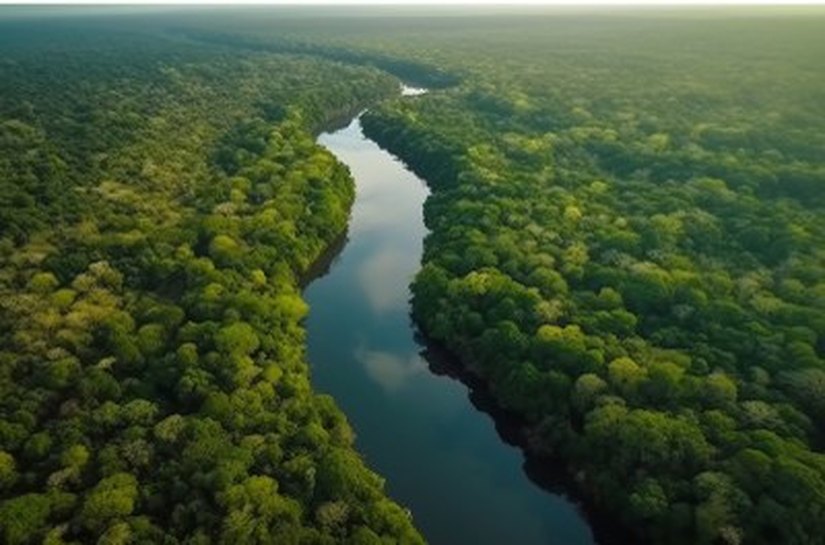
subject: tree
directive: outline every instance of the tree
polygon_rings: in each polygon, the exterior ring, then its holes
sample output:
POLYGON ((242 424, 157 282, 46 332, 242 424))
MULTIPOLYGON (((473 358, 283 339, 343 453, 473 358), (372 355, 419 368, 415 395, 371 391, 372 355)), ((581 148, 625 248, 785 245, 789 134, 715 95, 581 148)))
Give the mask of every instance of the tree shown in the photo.
POLYGON ((276 480, 265 476, 252 476, 240 484, 230 487, 228 491, 221 496, 221 503, 228 513, 224 523, 220 539, 222 543, 264 544, 278 538, 276 532, 299 523, 302 510, 297 502, 279 495, 276 480))
POLYGON ((89 458, 89 453, 87 448, 82 445, 73 445, 73 446, 63 451, 60 457, 61 464, 65 467, 80 470, 85 466, 89 458))
POLYGON ((217 334, 215 338, 216 347, 222 352, 226 354, 248 355, 255 351, 259 345, 259 339, 253 327, 246 323, 242 322, 237 322, 221 329, 217 334))
POLYGON ((240 258, 242 254, 241 246, 230 236, 223 234, 219 234, 214 237, 210 243, 209 248, 209 254, 219 265, 229 267, 234 265, 240 258))
POLYGON ((666 493, 660 484, 654 479, 647 478, 638 483, 629 497, 629 503, 632 516, 641 519, 654 519, 662 516, 669 507, 669 502, 666 493))
POLYGON ((606 382, 596 375, 591 373, 587 373, 578 377, 574 383, 571 395, 571 404, 582 413, 587 412, 593 405, 600 394, 606 391, 608 387, 606 382))
POLYGON ((736 401, 737 395, 737 388, 735 382, 729 377, 722 372, 710 374, 703 382, 701 389, 701 394, 706 404, 710 407, 725 407, 729 406, 736 401))
POLYGON ((100 481, 90 492, 84 500, 80 516, 84 526, 94 531, 101 531, 108 525, 111 520, 127 516, 133 512, 138 495, 137 480, 134 476, 128 473, 118 473, 100 481))
POLYGON ((17 479, 16 464, 13 456, 6 451, 0 450, 0 490, 6 489, 11 487, 17 479))
POLYGON ((639 386, 646 378, 646 372, 632 359, 628 357, 620 357, 609 363, 608 370, 608 374, 611 384, 621 392, 623 396, 632 399, 635 395, 639 386))
POLYGON ((15 545, 27 543, 33 536, 42 535, 46 528, 47 519, 50 512, 50 503, 48 497, 43 494, 30 493, 9 499, 0 504, 0 528, 2 528, 3 541, 9 545, 15 545))

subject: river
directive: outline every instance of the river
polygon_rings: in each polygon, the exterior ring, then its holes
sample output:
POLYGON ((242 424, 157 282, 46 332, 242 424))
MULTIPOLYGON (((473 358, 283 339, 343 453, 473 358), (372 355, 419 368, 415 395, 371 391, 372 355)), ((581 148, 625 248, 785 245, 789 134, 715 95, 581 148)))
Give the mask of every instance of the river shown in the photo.
MULTIPOLYGON (((311 309, 307 319, 308 353, 315 388, 333 396, 348 418, 357 435, 356 444, 369 466, 386 478, 388 495, 411 510, 416 525, 432 545, 591 545, 594 541, 590 527, 575 505, 564 496, 542 490, 525 475, 523 452, 502 440, 491 417, 468 400, 473 393, 465 384, 440 372, 438 362, 427 362, 428 349, 418 337, 409 314, 409 285, 420 264, 423 239, 426 234, 421 207, 429 193, 425 183, 406 168, 403 163, 364 136, 358 116, 345 128, 320 135, 317 141, 350 168, 357 187, 347 239, 325 275, 315 279, 303 293, 311 309)), ((424 93, 424 89, 404 88, 405 101, 424 93)))

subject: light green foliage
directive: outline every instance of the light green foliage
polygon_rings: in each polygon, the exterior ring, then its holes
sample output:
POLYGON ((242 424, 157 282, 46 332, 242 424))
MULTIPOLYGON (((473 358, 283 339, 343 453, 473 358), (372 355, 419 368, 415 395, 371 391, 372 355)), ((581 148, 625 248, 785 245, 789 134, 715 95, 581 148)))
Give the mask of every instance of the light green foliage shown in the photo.
POLYGON ((421 543, 403 509, 382 497, 381 482, 350 449, 352 433, 312 394, 303 357, 300 320, 307 312, 294 283, 344 226, 353 196, 349 175, 312 142, 312 131, 395 92, 398 82, 365 63, 435 87, 430 95, 375 104, 362 120, 366 131, 427 179, 434 191, 424 208, 428 229, 423 267, 414 284, 414 313, 421 327, 474 365, 503 406, 526 416, 534 445, 555 452, 578 472, 583 492, 644 539, 667 544, 817 543, 825 533, 825 464, 821 450, 825 407, 825 271, 822 260, 825 194, 821 12, 766 12, 754 17, 731 13, 622 13, 594 20, 575 14, 453 18, 447 28, 421 28, 430 18, 385 20, 346 18, 292 28, 289 18, 241 17, 229 29, 221 17, 157 23, 157 35, 100 28, 86 36, 55 23, 48 47, 20 32, 0 34, 6 63, 0 64, 0 428, 7 487, 0 497, 0 528, 5 543, 51 542, 421 543), (89 460, 64 469, 58 457, 83 444, 89 460))
POLYGON ((98 545, 128 545, 132 540, 132 532, 128 524, 123 522, 113 524, 105 531, 98 541, 98 545))
POLYGON ((133 475, 126 473, 119 473, 101 480, 84 499, 81 515, 84 525, 91 529, 102 530, 111 519, 126 516, 133 512, 138 493, 137 481, 133 475))
POLYGON ((259 345, 259 340, 253 328, 248 324, 240 322, 226 327, 220 330, 216 336, 215 340, 216 346, 220 351, 227 354, 248 355, 257 349, 259 345))
POLYGON ((241 484, 231 487, 222 498, 222 504, 228 512, 220 538, 221 543, 263 544, 277 542, 281 533, 286 532, 288 527, 298 528, 301 514, 300 506, 296 501, 279 496, 277 484, 273 479, 263 476, 255 476, 249 478, 241 484))
POLYGON ((209 44, 207 40, 180 40, 180 30, 169 32, 162 17, 138 31, 124 19, 88 33, 76 30, 81 18, 55 19, 47 46, 36 23, 0 30, 0 97, 0 369, 0 542, 5 544, 126 543, 343 543, 360 531, 387 544, 418 537, 410 521, 376 504, 384 484, 377 478, 363 480, 347 505, 313 495, 317 468, 330 449, 345 449, 354 475, 369 474, 352 448, 352 433, 337 406, 312 394, 305 361, 301 321, 307 312, 296 281, 345 227, 354 192, 348 172, 313 141, 313 133, 327 123, 397 91, 397 80, 375 69, 209 44))
POLYGON ((82 445, 74 445, 63 452, 60 457, 60 462, 63 466, 71 468, 82 468, 88 462, 89 456, 88 450, 82 445))
POLYGON ((159 324, 148 324, 141 327, 138 331, 138 346, 143 354, 149 356, 155 355, 160 353, 164 350, 166 339, 166 333, 163 326, 159 324))
POLYGON ((31 538, 41 532, 50 513, 50 503, 48 497, 42 494, 31 493, 11 498, 0 503, 0 529, 2 530, 3 542, 9 545, 17 545, 28 543, 31 538))
POLYGON ((154 427, 154 435, 160 440, 169 443, 174 443, 179 439, 186 425, 184 417, 178 414, 173 414, 157 423, 154 427))
POLYGON ((582 490, 640 536, 658 543, 818 543, 825 534, 825 456, 822 452, 825 351, 825 300, 821 288, 825 242, 824 75, 821 66, 823 12, 764 12, 759 19, 741 13, 647 14, 632 11, 599 20, 598 31, 587 17, 554 13, 519 19, 503 17, 497 27, 498 47, 489 47, 490 36, 468 21, 455 23, 447 35, 423 39, 396 29, 395 42, 374 47, 462 74, 461 84, 417 99, 386 102, 363 118, 366 133, 401 157, 428 181, 434 192, 424 208, 428 228, 423 267, 413 286, 415 317, 427 333, 449 347, 486 380, 502 406, 522 413, 535 428, 534 445, 562 455, 581 477, 582 490), (652 18, 667 25, 667 32, 650 25, 652 18))
POLYGON ((229 236, 221 234, 214 237, 209 246, 209 251, 210 255, 216 262, 230 267, 240 257, 242 250, 237 242, 229 236))
POLYGON ((16 464, 13 456, 7 452, 0 450, 0 490, 1 490, 11 487, 17 479, 16 464))
POLYGON ((55 289, 59 284, 59 282, 53 273, 48 272, 38 272, 29 280, 28 288, 32 291, 38 293, 49 293, 55 289))

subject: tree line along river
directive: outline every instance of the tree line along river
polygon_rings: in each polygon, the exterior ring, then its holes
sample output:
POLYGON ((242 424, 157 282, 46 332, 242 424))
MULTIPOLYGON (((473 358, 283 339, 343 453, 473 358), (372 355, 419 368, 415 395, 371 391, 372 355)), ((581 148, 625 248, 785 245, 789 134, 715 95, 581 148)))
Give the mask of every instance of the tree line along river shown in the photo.
MULTIPOLYGON (((343 129, 321 134, 317 140, 350 169, 356 184, 356 196, 345 244, 331 259, 327 273, 311 282, 303 293, 311 309, 307 319, 308 351, 315 388, 333 396, 346 414, 357 435, 356 445, 371 467, 386 478, 389 495, 411 510, 415 523, 432 545, 564 544, 585 545, 594 543, 591 529, 576 505, 564 496, 545 491, 530 481, 524 470, 523 452, 502 440, 491 417, 471 403, 475 393, 464 384, 446 375, 443 364, 417 333, 409 313, 409 285, 420 266, 425 229, 422 206, 429 193, 425 182, 409 171, 401 161, 364 136, 358 115, 343 129)), ((406 87, 401 92, 412 100, 426 90, 406 87)))

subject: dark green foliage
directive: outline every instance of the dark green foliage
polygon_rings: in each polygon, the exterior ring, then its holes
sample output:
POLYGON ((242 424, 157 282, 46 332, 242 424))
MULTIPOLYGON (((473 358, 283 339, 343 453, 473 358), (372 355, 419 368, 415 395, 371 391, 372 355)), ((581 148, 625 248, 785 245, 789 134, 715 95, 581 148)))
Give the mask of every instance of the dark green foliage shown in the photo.
POLYGON ((384 498, 383 484, 352 450, 353 433, 332 401, 311 392, 300 321, 307 312, 296 281, 344 227, 354 192, 348 172, 314 142, 312 131, 327 121, 397 91, 397 81, 377 71, 310 59, 187 45, 159 35, 112 31, 93 25, 94 32, 77 32, 70 23, 3 23, 0 69, 0 460, 0 540, 4 543, 310 543, 361 542, 422 543, 407 516, 384 498))
POLYGON ((364 117, 365 130, 424 176, 435 190, 424 211, 430 230, 422 269, 414 284, 414 312, 420 324, 488 382, 502 406, 526 416, 531 449, 566 460, 585 495, 645 539, 661 543, 821 543, 825 530, 825 283, 825 149, 822 12, 650 12, 593 15, 536 13, 524 16, 346 17, 317 21, 262 12, 152 18, 133 27, 119 20, 118 47, 101 46, 114 20, 84 23, 86 32, 57 23, 4 23, 0 37, 0 342, 0 534, 5 543, 67 542, 420 543, 403 509, 383 498, 380 478, 369 472, 351 450, 352 432, 329 398, 312 394, 303 357, 302 304, 296 280, 344 226, 353 191, 347 173, 313 143, 311 132, 393 92, 394 81, 368 65, 444 89, 423 97, 387 102, 364 117), (145 25, 164 32, 147 37, 145 25))
POLYGON ((821 543, 825 530, 825 457, 822 453, 825 352, 825 167, 821 14, 751 19, 697 13, 683 20, 652 13, 599 18, 566 16, 500 19, 495 35, 480 35, 478 20, 455 25, 451 35, 428 37, 431 49, 410 32, 406 54, 388 44, 386 48, 463 74, 461 85, 422 97, 385 103, 364 118, 366 132, 412 165, 435 189, 424 211, 431 233, 426 242, 424 265, 413 286, 415 316, 429 335, 443 342, 490 385, 501 405, 527 417, 532 449, 559 457, 571 465, 585 494, 640 535, 660 543, 821 543))

